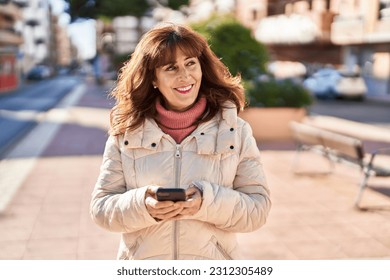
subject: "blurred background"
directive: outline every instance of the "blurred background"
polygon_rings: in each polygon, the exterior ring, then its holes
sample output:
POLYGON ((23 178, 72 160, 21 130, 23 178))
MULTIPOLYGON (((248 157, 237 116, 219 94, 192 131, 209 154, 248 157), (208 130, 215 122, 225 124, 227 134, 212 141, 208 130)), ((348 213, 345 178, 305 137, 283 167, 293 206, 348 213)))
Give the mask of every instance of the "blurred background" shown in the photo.
MULTIPOLYGON (((300 176, 291 172, 296 146, 289 124, 293 120, 363 140, 367 154, 390 145, 390 0, 61 0, 0 0, 0 259, 114 259, 120 235, 101 230, 91 220, 88 212, 90 196, 97 177, 109 125, 109 112, 115 102, 107 96, 116 81, 118 71, 129 58, 141 36, 156 24, 165 21, 187 24, 206 37, 212 49, 234 75, 241 74, 249 107, 240 115, 250 123, 262 154, 264 167, 272 193, 273 206, 267 225, 256 232, 238 235, 245 259, 325 259, 390 258, 390 172, 380 178, 371 178, 362 203, 364 207, 359 210, 353 207, 363 170, 336 161, 333 172, 324 174, 329 164, 316 153, 305 154, 301 166, 315 172, 300 176)), ((381 158, 386 168, 390 169, 390 159, 388 155, 381 158)))
POLYGON ((205 1, 155 0, 142 1, 68 0, 1 0, 0 5, 1 25, 0 32, 0 93, 17 88, 27 79, 37 79, 77 71, 83 73, 93 73, 100 80, 105 75, 113 75, 124 59, 128 58, 141 35, 157 23, 163 21, 168 21, 192 24, 209 19, 214 15, 229 15, 249 30, 254 39, 267 47, 266 69, 261 69, 279 78, 296 77, 304 79, 321 70, 315 80, 305 82, 313 92, 324 96, 333 93, 326 92, 328 85, 320 79, 327 75, 337 79, 338 75, 362 77, 365 83, 360 85, 360 90, 371 95, 387 95, 390 91, 390 55, 389 51, 390 31, 390 0, 311 0, 306 1, 246 0, 205 1))

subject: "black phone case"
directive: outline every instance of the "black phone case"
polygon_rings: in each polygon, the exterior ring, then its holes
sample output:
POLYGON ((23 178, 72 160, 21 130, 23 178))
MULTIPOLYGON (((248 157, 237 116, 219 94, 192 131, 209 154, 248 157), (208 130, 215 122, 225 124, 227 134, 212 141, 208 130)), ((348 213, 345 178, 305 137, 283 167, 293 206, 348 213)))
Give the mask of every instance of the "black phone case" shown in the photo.
POLYGON ((168 188, 170 189, 165 188, 161 188, 156 191, 157 200, 160 201, 175 201, 173 202, 180 201, 185 201, 186 199, 185 191, 184 189, 176 188, 168 188))

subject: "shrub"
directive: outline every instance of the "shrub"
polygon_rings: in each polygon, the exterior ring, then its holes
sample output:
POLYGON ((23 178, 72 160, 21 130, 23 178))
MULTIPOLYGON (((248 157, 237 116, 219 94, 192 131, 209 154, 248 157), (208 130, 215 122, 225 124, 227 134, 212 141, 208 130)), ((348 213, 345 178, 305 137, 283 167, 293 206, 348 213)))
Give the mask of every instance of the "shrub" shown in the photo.
POLYGON ((266 65, 268 61, 268 53, 265 46, 252 37, 250 30, 244 26, 231 16, 215 15, 205 21, 192 24, 192 28, 204 36, 208 41, 211 48, 217 56, 221 58, 223 62, 229 69, 233 75, 241 74, 243 84, 246 90, 246 95, 249 105, 255 107, 303 107, 308 106, 313 102, 310 93, 300 85, 295 83, 291 80, 276 81, 273 77, 266 80, 257 79, 260 75, 266 73, 266 65))
POLYGON ((242 78, 246 80, 249 80, 254 78, 260 74, 265 72, 268 59, 268 55, 266 47, 255 39, 253 37, 249 29, 244 26, 231 16, 214 15, 210 19, 192 25, 192 28, 204 36, 208 41, 211 48, 217 56, 221 58, 224 64, 228 67, 230 72, 234 75, 241 74, 242 78))
POLYGON ((167 6, 171 8, 172 9, 177 10, 181 9, 179 8, 183 6, 188 6, 189 4, 189 0, 168 0, 167 6))
POLYGON ((116 69, 118 71, 123 67, 125 62, 130 58, 130 55, 128 54, 115 54, 112 59, 112 62, 115 70, 116 69))
POLYGON ((282 80, 278 81, 273 78, 270 78, 266 80, 258 80, 245 83, 247 98, 249 102, 249 106, 254 107, 296 107, 294 108, 306 107, 312 104, 313 100, 309 92, 301 85, 294 82, 290 79, 282 80))

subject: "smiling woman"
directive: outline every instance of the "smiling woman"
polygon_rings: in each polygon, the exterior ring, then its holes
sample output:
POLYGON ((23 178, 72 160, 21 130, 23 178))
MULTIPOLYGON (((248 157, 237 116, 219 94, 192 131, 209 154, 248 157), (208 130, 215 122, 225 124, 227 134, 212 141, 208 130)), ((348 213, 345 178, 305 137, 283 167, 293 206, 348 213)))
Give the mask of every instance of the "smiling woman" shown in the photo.
POLYGON ((244 94, 239 77, 233 77, 226 67, 210 49, 205 39, 188 27, 170 24, 154 28, 143 36, 130 59, 121 70, 116 88, 111 93, 117 103, 112 110, 110 136, 107 142, 100 174, 93 193, 90 209, 92 217, 97 224, 111 231, 121 232, 122 237, 118 255, 118 259, 226 259, 239 258, 239 250, 236 240, 236 233, 256 230, 266 222, 271 203, 258 149, 249 125, 236 115, 244 107, 244 94), (172 196, 172 200, 160 200, 161 188, 172 196), (185 195, 179 201, 173 198, 179 188, 185 195))
POLYGON ((156 79, 153 83, 154 86, 159 89, 164 98, 164 102, 167 108, 176 111, 185 111, 191 107, 195 102, 198 96, 202 76, 202 72, 199 61, 197 57, 187 57, 180 49, 176 49, 176 60, 168 64, 156 69, 156 79))

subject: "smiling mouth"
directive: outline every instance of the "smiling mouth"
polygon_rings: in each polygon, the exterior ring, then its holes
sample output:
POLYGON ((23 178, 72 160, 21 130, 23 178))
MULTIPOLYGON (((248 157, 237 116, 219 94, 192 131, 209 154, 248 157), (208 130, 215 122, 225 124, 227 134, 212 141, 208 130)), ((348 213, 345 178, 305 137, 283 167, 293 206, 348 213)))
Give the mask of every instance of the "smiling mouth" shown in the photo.
POLYGON ((192 83, 191 85, 190 85, 183 87, 175 88, 175 90, 182 94, 186 94, 187 93, 192 89, 193 85, 192 83))

